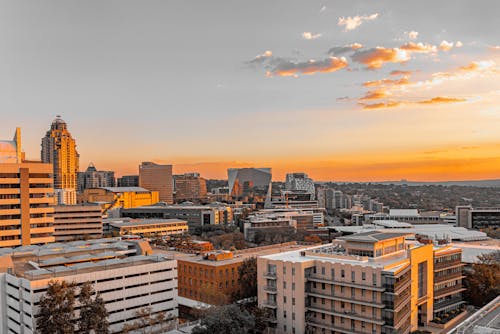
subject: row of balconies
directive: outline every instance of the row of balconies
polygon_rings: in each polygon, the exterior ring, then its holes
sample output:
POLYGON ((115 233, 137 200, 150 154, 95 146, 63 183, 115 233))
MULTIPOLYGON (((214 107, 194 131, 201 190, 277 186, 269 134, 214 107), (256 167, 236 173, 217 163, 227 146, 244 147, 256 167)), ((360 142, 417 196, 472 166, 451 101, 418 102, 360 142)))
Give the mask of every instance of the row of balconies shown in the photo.
POLYGON ((347 280, 341 281, 333 279, 330 277, 311 273, 306 277, 308 280, 317 282, 330 284, 357 288, 376 291, 382 292, 386 290, 385 289, 384 287, 377 286, 377 284, 361 284, 351 281, 347 280))
POLYGON ((440 289, 435 289, 434 292, 434 299, 437 299, 445 296, 451 294, 461 292, 465 290, 467 290, 461 285, 463 284, 458 284, 456 285, 440 289))

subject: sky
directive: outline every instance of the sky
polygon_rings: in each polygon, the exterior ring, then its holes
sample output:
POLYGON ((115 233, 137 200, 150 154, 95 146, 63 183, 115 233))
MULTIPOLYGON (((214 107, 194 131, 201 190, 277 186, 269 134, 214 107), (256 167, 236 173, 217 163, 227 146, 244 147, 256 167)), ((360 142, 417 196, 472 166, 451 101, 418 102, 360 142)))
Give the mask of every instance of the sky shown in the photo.
POLYGON ((77 142, 82 170, 92 161, 100 170, 115 170, 117 175, 136 174, 141 160, 172 164, 176 173, 197 171, 207 178, 227 178, 228 167, 272 167, 274 180, 282 180, 287 172, 307 172, 314 180, 353 181, 411 180, 422 181, 490 179, 500 178, 500 8, 498 0, 470 1, 351 1, 189 0, 165 1, 143 0, 29 1, 1 0, 0 8, 0 139, 11 139, 16 126, 22 127, 24 148, 28 158, 39 158, 41 140, 56 115, 62 115, 77 142))

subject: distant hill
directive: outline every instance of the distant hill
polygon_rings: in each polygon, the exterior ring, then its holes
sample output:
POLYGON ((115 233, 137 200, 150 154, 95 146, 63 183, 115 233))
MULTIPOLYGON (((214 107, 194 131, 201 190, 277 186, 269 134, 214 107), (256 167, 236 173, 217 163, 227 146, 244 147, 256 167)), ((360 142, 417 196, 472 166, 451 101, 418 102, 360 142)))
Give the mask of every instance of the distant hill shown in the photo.
POLYGON ((374 182, 370 183, 388 184, 401 185, 416 186, 431 185, 454 186, 462 186, 485 187, 500 187, 500 179, 493 179, 491 180, 481 180, 459 181, 455 181, 433 182, 420 182, 403 180, 399 181, 392 181, 374 182))

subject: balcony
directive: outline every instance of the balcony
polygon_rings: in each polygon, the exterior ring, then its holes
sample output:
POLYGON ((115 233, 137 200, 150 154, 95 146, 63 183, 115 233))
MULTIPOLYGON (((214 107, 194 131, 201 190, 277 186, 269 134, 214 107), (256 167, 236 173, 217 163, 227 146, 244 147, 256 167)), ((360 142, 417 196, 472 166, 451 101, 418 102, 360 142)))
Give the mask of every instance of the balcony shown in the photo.
POLYGON ((442 298, 443 297, 450 294, 461 292, 467 290, 460 284, 457 285, 444 288, 438 290, 434 290, 434 299, 442 298))
POLYGON ((349 298, 345 296, 334 295, 334 294, 326 292, 318 291, 312 290, 314 291, 308 292, 309 297, 310 296, 322 298, 326 298, 329 299, 348 303, 352 303, 372 307, 384 308, 385 304, 377 302, 378 301, 372 301, 368 299, 361 300, 357 299, 349 298))
POLYGON ((463 265, 463 263, 459 260, 454 260, 456 261, 446 262, 434 263, 434 270, 440 270, 458 266, 463 265))
POLYGON ((462 299, 461 295, 460 297, 456 297, 448 299, 434 303, 434 312, 438 312, 450 306, 453 306, 465 303, 462 299))
POLYGON ((273 308, 273 309, 277 308, 277 304, 276 301, 268 300, 267 300, 263 302, 262 306, 268 308, 273 308))
POLYGON ((350 328, 346 328, 342 327, 334 326, 334 324, 328 323, 324 323, 320 322, 317 320, 311 320, 313 319, 306 321, 306 325, 318 328, 323 328, 330 331, 345 334, 368 334, 373 332, 370 329, 366 328, 364 332, 354 330, 350 328))
POLYGON ((276 294, 277 292, 277 287, 275 286, 271 286, 267 285, 265 286, 264 286, 263 290, 269 293, 276 294))
POLYGON ((314 281, 316 282, 342 286, 351 287, 369 290, 381 292, 385 291, 385 287, 378 287, 380 286, 366 284, 366 285, 354 283, 346 281, 340 281, 334 280, 333 281, 331 277, 324 276, 317 274, 309 274, 309 275, 305 277, 310 281, 314 281))
POLYGON ((264 275, 265 278, 276 279, 277 277, 277 276, 276 272, 266 272, 264 275))
POLYGON ((309 306, 306 310, 310 311, 332 315, 345 318, 377 324, 382 325, 385 323, 383 319, 379 318, 374 318, 370 316, 348 311, 347 310, 342 312, 333 310, 334 309, 315 306, 309 306))
POLYGON ((440 276, 436 277, 435 275, 434 280, 434 282, 435 284, 443 282, 448 281, 459 279, 464 277, 463 273, 461 272, 457 272, 447 275, 440 276))

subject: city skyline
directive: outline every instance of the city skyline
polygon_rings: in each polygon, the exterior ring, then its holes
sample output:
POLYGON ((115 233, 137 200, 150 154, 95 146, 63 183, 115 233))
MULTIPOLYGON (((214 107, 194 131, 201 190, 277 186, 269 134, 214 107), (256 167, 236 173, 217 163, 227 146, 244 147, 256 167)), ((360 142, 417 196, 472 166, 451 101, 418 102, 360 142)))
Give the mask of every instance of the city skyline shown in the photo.
POLYGON ((54 117, 60 114, 70 128, 84 167, 92 162, 101 170, 114 170, 119 175, 136 174, 142 160, 174 165, 174 173, 200 172, 203 177, 226 179, 227 168, 250 167, 272 167, 274 180, 283 180, 287 172, 305 172, 316 181, 379 181, 404 179, 422 181, 498 179, 500 140, 498 125, 500 121, 500 48, 497 33, 496 14, 500 6, 495 0, 477 3, 445 1, 437 8, 429 2, 410 4, 390 1, 345 3, 333 1, 232 3, 227 1, 199 2, 150 2, 147 7, 137 1, 109 2, 27 2, 5 1, 0 6, 0 38, 6 51, 0 55, 0 86, 5 93, 0 102, 2 117, 1 138, 10 138, 12 129, 19 125, 23 130, 24 148, 28 159, 39 159, 39 140, 54 117))

